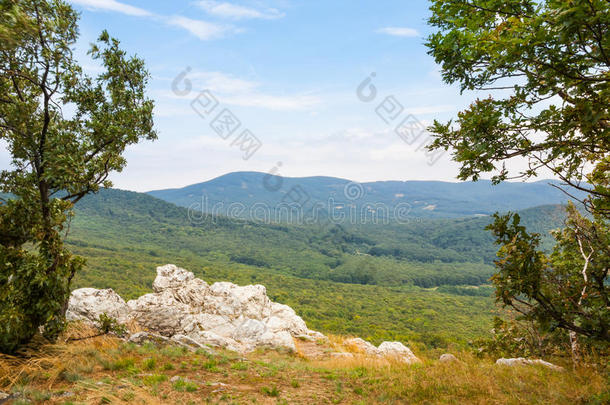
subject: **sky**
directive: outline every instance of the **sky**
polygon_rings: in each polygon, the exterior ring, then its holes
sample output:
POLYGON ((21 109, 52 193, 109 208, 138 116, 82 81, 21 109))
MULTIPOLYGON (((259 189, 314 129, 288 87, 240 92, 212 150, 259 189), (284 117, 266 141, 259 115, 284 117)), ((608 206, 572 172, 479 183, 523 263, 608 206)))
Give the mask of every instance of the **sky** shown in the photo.
MULTIPOLYGON (((148 94, 155 102, 155 125, 160 139, 131 146, 126 152, 128 164, 124 171, 111 176, 115 187, 138 191, 180 187, 204 181, 235 171, 259 171, 294 177, 321 175, 346 178, 356 181, 394 180, 437 180, 454 181, 459 167, 447 154, 441 156, 426 154, 422 148, 431 138, 421 130, 435 119, 446 121, 473 101, 474 94, 461 95, 457 86, 443 83, 439 69, 423 44, 431 31, 426 22, 429 14, 428 1, 300 0, 161 1, 155 0, 68 0, 80 13, 80 38, 75 49, 78 59, 91 75, 101 71, 86 55, 87 50, 103 29, 118 39, 125 50, 144 59, 151 76, 148 94)), ((0 160, 9 161, 4 149, 0 160)))

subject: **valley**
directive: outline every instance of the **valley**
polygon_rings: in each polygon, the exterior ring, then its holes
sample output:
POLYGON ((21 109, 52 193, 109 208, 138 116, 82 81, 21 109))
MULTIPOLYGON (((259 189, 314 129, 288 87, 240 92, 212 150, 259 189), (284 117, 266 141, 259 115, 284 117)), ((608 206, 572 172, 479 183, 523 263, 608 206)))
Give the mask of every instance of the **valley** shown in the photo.
MULTIPOLYGON (((376 343, 386 340, 401 340, 427 347, 465 346, 473 339, 487 334, 496 310, 492 297, 493 289, 485 285, 493 272, 495 249, 491 236, 483 229, 489 221, 488 217, 452 219, 417 218, 407 224, 378 225, 264 223, 220 216, 206 216, 204 221, 191 221, 188 210, 144 194, 111 189, 88 197, 79 203, 70 227, 68 243, 74 252, 87 258, 88 264, 75 281, 75 287, 112 288, 127 299, 149 292, 156 266, 171 263, 187 268, 206 281, 230 281, 239 284, 264 284, 272 299, 291 306, 314 328, 326 333, 357 335, 376 343)), ((543 234, 561 225, 561 207, 543 206, 522 211, 524 221, 543 234)))

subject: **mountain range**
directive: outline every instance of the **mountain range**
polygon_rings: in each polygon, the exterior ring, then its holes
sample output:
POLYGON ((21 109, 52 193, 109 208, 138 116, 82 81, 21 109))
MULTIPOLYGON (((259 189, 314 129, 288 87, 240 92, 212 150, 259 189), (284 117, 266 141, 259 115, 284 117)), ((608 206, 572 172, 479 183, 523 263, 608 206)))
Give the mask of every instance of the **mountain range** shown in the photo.
MULTIPOLYGON (((329 177, 303 177, 299 178, 283 177, 257 172, 234 172, 203 182, 181 188, 150 191, 148 194, 174 204, 197 211, 261 220, 265 215, 287 220, 289 209, 296 209, 304 216, 316 219, 359 220, 358 222, 373 222, 380 218, 404 221, 414 218, 451 218, 489 215, 498 211, 520 210, 542 205, 565 204, 570 198, 556 187, 561 184, 554 180, 544 180, 533 182, 504 182, 494 186, 488 179, 473 182, 409 181, 383 181, 359 183, 345 179, 329 177)), ((580 192, 576 197, 585 197, 580 192)))

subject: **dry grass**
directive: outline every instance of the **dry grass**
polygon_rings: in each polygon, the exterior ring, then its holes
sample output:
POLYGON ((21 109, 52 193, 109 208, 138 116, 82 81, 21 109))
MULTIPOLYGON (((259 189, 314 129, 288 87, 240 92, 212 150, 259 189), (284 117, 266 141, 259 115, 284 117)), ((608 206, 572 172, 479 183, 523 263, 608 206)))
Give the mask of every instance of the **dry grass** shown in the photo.
MULTIPOLYGON (((325 355, 311 361, 292 353, 264 350, 252 353, 245 359, 233 353, 220 351, 213 356, 202 352, 193 353, 177 347, 148 345, 138 346, 108 336, 65 342, 66 338, 74 339, 94 335, 96 331, 80 327, 69 331, 62 343, 44 346, 29 353, 29 357, 0 357, 0 390, 18 392, 33 403, 83 403, 92 404, 115 403, 169 404, 192 403, 321 403, 358 403, 362 404, 385 403, 470 403, 474 404, 571 403, 605 403, 607 399, 607 375, 592 368, 556 372, 540 367, 498 367, 488 360, 480 360, 465 352, 455 353, 461 361, 454 363, 442 363, 426 357, 426 353, 416 353, 424 362, 414 365, 407 365, 393 361, 356 356, 352 358, 332 358, 325 355), (180 377, 184 382, 170 381, 175 376, 180 377)), ((342 345, 343 337, 331 336, 327 345, 309 341, 307 348, 322 354, 342 345)))
MULTIPOLYGON (((498 404, 549 403, 594 403, 596 395, 608 390, 608 378, 591 366, 562 372, 553 371, 543 367, 509 367, 497 366, 490 360, 482 360, 466 352, 459 352, 460 361, 451 363, 443 363, 433 360, 424 360, 422 364, 407 365, 386 359, 370 359, 359 356, 352 358, 334 358, 316 362, 317 367, 331 369, 343 373, 360 375, 366 380, 375 382, 368 387, 373 397, 398 401, 405 398, 410 402, 498 404)), ((603 400, 600 395, 600 405, 603 400)))
POLYGON ((92 360, 87 360, 87 354, 106 352, 111 349, 116 349, 120 343, 118 339, 108 336, 97 336, 98 332, 95 328, 82 325, 72 325, 60 339, 60 343, 36 345, 20 352, 19 356, 12 356, 0 354, 0 388, 9 389, 23 380, 35 379, 43 376, 50 388, 57 380, 61 374, 69 370, 80 369, 90 364, 92 360))

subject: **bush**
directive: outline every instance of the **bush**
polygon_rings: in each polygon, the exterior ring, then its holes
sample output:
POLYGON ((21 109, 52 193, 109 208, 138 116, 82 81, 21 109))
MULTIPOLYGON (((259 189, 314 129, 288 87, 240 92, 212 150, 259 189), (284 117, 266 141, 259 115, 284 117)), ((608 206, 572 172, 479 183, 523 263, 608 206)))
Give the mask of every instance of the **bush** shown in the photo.
POLYGON ((113 333, 120 337, 124 336, 127 332, 127 329, 125 325, 121 324, 115 319, 109 316, 105 313, 102 313, 99 317, 99 324, 98 328, 103 334, 113 333))
POLYGON ((492 337, 476 339, 473 343, 475 352, 479 357, 488 356, 496 358, 501 357, 548 357, 549 355, 566 353, 569 350, 566 333, 560 329, 553 332, 545 332, 533 322, 529 322, 516 320, 507 321, 497 317, 494 320, 494 327, 492 330, 492 337))
POLYGON ((181 379, 179 379, 173 384, 173 388, 177 391, 182 392, 193 392, 197 391, 198 387, 198 385, 192 382, 181 379))
POLYGON ((144 360, 143 364, 143 368, 146 370, 154 370, 156 366, 156 362, 155 358, 148 358, 144 360))
POLYGON ((261 390, 261 392, 266 395, 272 397, 278 397, 279 395, 279 391, 277 387, 275 386, 271 387, 273 388, 266 387, 262 387, 261 390))

